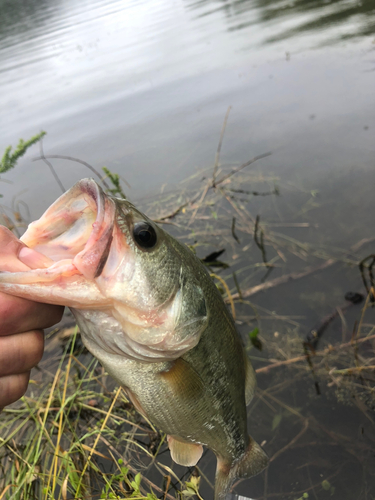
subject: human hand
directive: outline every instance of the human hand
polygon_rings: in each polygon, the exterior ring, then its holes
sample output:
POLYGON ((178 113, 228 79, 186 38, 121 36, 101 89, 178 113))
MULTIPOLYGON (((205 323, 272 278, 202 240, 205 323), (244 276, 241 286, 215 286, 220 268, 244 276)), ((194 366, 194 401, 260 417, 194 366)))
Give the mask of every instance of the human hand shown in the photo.
MULTIPOLYGON (((0 412, 3 407, 17 401, 26 391, 31 369, 39 362, 43 354, 44 344, 43 329, 51 326, 60 321, 63 311, 63 307, 39 303, 11 296, 0 292, 0 412)), ((9 271, 14 272, 46 267, 50 264, 50 260, 41 254, 27 247, 12 234, 7 228, 0 226, 0 271, 9 271)))

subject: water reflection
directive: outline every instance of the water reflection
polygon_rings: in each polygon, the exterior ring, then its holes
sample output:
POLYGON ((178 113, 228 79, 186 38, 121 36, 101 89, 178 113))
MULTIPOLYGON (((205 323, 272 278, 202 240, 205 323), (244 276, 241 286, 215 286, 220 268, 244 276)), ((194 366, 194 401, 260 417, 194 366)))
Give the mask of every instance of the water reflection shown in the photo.
POLYGON ((58 2, 54 0, 52 9, 51 4, 48 0, 29 0, 26 2, 22 0, 0 0, 0 47, 8 46, 17 41, 18 42, 32 37, 34 32, 45 26, 55 13, 58 2))
POLYGON ((200 11, 198 17, 202 17, 218 12, 223 12, 227 20, 228 26, 228 31, 234 31, 262 24, 273 29, 275 34, 263 36, 262 44, 289 39, 298 35, 312 34, 319 35, 317 43, 335 43, 341 40, 374 35, 375 31, 375 4, 373 0, 354 1, 338 0, 233 0, 200 0, 196 1, 188 1, 189 7, 200 11))

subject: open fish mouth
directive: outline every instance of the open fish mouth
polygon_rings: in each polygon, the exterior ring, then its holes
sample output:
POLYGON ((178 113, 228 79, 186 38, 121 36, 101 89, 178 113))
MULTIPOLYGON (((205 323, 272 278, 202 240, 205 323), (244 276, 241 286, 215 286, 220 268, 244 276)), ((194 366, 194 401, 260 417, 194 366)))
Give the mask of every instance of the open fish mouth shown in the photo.
POLYGON ((31 223, 21 239, 27 246, 42 254, 50 260, 43 269, 36 269, 25 272, 7 273, 0 273, 0 284, 2 291, 23 297, 49 303, 77 307, 83 304, 89 308, 99 304, 104 306, 109 300, 101 293, 94 280, 101 272, 107 259, 112 242, 116 208, 112 199, 107 197, 93 179, 82 179, 51 205, 41 218, 31 223))
POLYGON ((115 216, 115 204, 110 198, 106 196, 96 183, 90 179, 83 179, 64 194, 48 209, 40 219, 30 224, 27 230, 21 239, 27 246, 41 253, 55 262, 59 262, 63 265, 67 265, 69 261, 86 279, 92 279, 98 276, 103 268, 108 255, 112 239, 112 235, 115 216))

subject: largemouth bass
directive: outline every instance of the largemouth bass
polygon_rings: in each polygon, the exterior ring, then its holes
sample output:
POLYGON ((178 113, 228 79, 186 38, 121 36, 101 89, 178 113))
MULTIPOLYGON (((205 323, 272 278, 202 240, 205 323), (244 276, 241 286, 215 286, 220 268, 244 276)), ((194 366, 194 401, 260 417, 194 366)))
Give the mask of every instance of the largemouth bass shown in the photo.
POLYGON ((172 458, 176 463, 186 466, 194 466, 201 457, 204 444, 218 456, 214 500, 223 500, 235 479, 253 476, 265 468, 268 461, 265 451, 248 435, 246 406, 252 399, 256 384, 254 371, 247 357, 232 319, 217 288, 199 259, 184 245, 180 243, 138 210, 128 201, 107 196, 93 180, 84 178, 52 204, 40 219, 31 223, 21 239, 27 245, 50 259, 50 265, 46 268, 21 272, 0 274, 0 291, 38 301, 70 307, 78 323, 85 346, 101 363, 110 375, 122 385, 137 410, 168 435, 168 442, 172 458))

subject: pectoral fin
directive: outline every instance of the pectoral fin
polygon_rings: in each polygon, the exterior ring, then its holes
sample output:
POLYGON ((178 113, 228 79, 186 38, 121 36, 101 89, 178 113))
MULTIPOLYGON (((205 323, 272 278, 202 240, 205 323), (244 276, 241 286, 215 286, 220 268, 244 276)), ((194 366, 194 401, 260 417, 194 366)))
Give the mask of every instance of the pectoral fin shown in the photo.
POLYGON ((202 445, 193 443, 189 443, 180 441, 173 437, 168 435, 167 439, 172 459, 178 464, 184 466, 193 466, 197 464, 202 455, 203 451, 202 445))
POLYGON ((190 364, 181 358, 179 358, 171 363, 171 367, 166 371, 161 372, 159 375, 161 378, 168 386, 175 398, 182 400, 185 405, 187 403, 192 404, 202 396, 204 392, 204 385, 202 380, 198 373, 193 368, 190 364))

